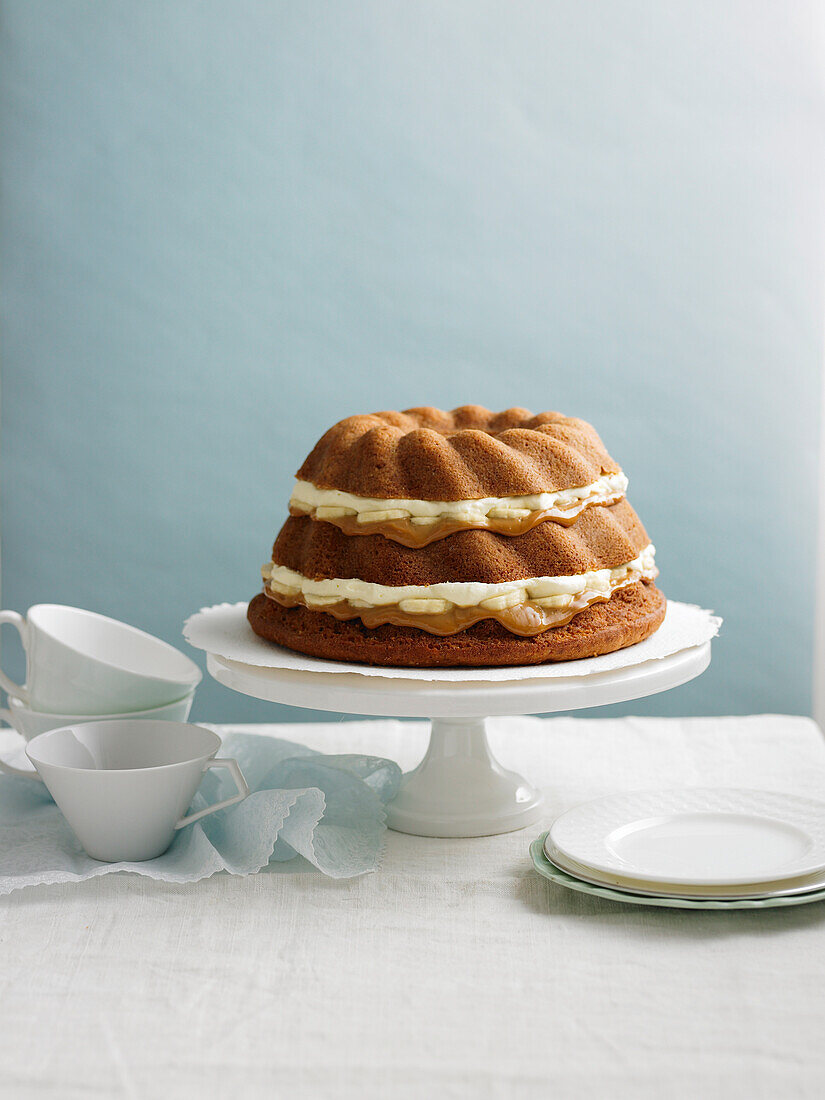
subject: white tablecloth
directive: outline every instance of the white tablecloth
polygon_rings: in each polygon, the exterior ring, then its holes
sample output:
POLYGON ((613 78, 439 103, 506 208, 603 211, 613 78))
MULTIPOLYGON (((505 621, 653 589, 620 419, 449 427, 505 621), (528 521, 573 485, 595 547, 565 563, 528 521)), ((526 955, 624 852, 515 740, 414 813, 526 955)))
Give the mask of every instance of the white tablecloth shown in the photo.
MULTIPOLYGON (((315 873, 264 873, 244 879, 220 875, 186 888, 115 874, 78 885, 29 889, 0 900, 0 1095, 4 1096, 208 1097, 217 1096, 443 1098, 625 1096, 657 1098, 822 1096, 825 1091, 825 904, 755 912, 685 912, 611 904, 557 888, 532 872, 526 846, 546 823, 522 832, 476 840, 433 840, 390 833, 382 871, 355 881, 332 882, 315 873)), ((769 717, 669 720, 506 719, 491 721, 491 742, 501 761, 546 787, 547 821, 575 802, 618 789, 685 784, 759 786, 820 795, 825 791, 825 753, 818 729, 805 718, 769 717)), ((423 754, 426 724, 379 722, 261 727, 327 751, 368 751, 393 757, 407 768, 423 754)))

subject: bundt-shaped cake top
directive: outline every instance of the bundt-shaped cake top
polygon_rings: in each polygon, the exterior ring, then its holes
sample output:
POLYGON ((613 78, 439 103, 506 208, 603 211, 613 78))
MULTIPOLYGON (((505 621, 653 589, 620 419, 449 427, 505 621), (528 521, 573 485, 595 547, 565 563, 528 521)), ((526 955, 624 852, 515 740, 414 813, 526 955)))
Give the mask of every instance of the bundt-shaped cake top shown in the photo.
POLYGON ((591 485, 605 475, 618 473, 620 468, 609 455, 594 428, 585 421, 553 412, 534 414, 520 407, 494 413, 479 405, 465 405, 448 412, 432 406, 351 416, 339 421, 322 436, 296 475, 319 489, 330 489, 370 498, 452 501, 549 493, 591 485))

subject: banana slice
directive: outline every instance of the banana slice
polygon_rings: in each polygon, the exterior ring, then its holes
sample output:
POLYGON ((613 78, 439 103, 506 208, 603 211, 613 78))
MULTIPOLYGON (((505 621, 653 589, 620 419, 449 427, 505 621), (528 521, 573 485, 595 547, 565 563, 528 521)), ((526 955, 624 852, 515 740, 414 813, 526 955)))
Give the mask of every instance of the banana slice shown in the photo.
POLYGON ((539 598, 532 600, 535 604, 543 608, 552 609, 567 609, 572 603, 572 596, 561 594, 552 596, 539 598))
POLYGON ((450 602, 442 599, 428 598, 411 598, 400 601, 398 606, 403 612, 413 614, 439 614, 447 611, 453 606, 450 602))
POLYGON ((336 506, 318 506, 315 510, 315 517, 320 520, 328 520, 342 518, 346 516, 352 516, 357 514, 355 509, 336 506))
POLYGON ((410 518, 410 512, 404 509, 386 509, 382 510, 366 511, 358 513, 357 522, 362 524, 383 522, 410 518))
POLYGON ((510 592, 483 600, 479 606, 485 609, 494 610, 503 610, 515 606, 524 602, 524 593, 520 590, 515 590, 510 592))

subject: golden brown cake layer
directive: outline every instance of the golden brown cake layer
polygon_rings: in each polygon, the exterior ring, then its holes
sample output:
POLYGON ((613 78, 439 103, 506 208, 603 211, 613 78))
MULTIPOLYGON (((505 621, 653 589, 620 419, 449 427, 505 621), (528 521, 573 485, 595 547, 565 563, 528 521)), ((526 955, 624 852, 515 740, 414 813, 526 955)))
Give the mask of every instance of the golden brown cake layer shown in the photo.
POLYGON ((288 517, 273 546, 273 561, 312 579, 353 578, 388 586, 429 585, 444 582, 479 582, 493 584, 532 577, 569 576, 622 565, 636 558, 650 541, 634 509, 624 500, 611 506, 587 509, 570 528, 554 523, 543 523, 515 539, 489 531, 464 530, 422 548, 412 549, 378 535, 347 535, 332 524, 316 522, 307 517, 288 517))
POLYGON ((299 606, 287 609, 260 593, 249 603, 248 620, 257 635, 302 653, 328 659, 410 667, 493 666, 533 664, 591 657, 633 645, 655 632, 663 620, 667 601, 652 581, 643 581, 617 591, 609 601, 592 604, 568 623, 532 637, 518 637, 493 619, 486 619, 445 638, 408 626, 383 625, 370 629, 358 619, 340 620, 331 615, 299 606))
POLYGON ((426 407, 347 417, 328 430, 313 449, 296 476, 322 489, 336 489, 366 497, 451 501, 492 496, 517 496, 570 489, 594 483, 601 475, 620 471, 594 429, 587 422, 554 412, 535 414, 517 407, 495 414, 480 406, 468 405, 449 411, 426 407))

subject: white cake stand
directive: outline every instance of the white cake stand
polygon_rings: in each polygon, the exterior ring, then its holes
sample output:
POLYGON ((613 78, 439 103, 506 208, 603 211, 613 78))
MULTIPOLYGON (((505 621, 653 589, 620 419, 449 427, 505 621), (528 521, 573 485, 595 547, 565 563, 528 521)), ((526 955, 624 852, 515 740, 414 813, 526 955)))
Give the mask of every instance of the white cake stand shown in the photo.
POLYGON ((532 824, 541 814, 543 795, 524 778, 503 768, 491 754, 485 727, 485 717, 567 711, 632 700, 677 687, 704 672, 710 661, 710 641, 664 657, 612 671, 566 677, 485 682, 480 668, 478 682, 423 680, 262 667, 208 654, 207 670, 219 682, 242 693, 265 700, 312 709, 368 715, 431 718, 430 746, 418 767, 404 776, 398 796, 388 805, 388 824, 393 830, 425 836, 466 837, 504 833, 532 824))

